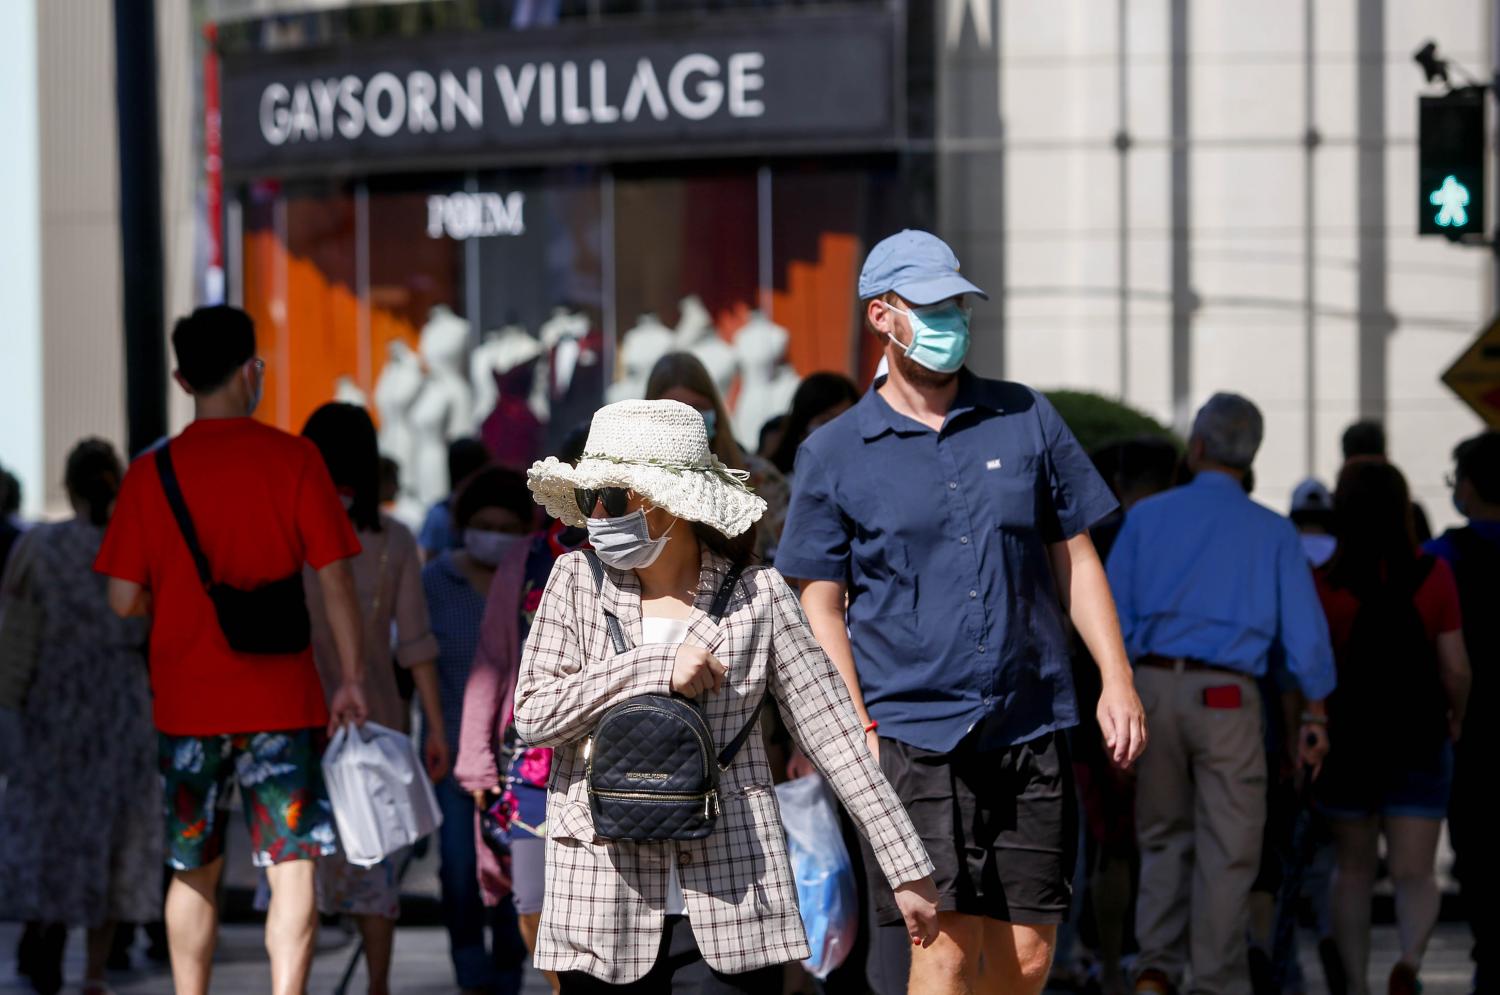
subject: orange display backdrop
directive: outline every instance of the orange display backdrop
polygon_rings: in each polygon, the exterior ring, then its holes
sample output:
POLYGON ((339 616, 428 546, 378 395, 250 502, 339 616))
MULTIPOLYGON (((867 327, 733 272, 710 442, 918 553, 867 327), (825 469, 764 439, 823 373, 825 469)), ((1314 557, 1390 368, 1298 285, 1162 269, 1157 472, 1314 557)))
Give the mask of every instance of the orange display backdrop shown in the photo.
POLYGON ((314 409, 332 399, 341 376, 370 397, 392 340, 403 339, 416 349, 421 326, 433 304, 455 300, 459 267, 456 247, 445 239, 428 239, 425 234, 425 202, 423 194, 407 193, 371 198, 381 210, 380 223, 370 225, 370 292, 365 313, 357 292, 355 206, 353 195, 268 197, 248 208, 244 246, 243 301, 256 324, 259 353, 268 366, 259 419, 296 433, 314 409))

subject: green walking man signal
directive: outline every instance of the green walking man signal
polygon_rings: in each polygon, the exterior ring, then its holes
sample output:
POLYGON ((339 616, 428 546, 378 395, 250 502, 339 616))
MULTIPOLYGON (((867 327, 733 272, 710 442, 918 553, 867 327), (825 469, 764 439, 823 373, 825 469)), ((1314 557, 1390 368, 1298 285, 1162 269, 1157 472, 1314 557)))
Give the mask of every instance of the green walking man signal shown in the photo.
POLYGON ((1485 153, 1485 91, 1478 86, 1451 91, 1442 97, 1419 97, 1419 235, 1438 234, 1452 236, 1484 233, 1486 225, 1484 165, 1485 153))

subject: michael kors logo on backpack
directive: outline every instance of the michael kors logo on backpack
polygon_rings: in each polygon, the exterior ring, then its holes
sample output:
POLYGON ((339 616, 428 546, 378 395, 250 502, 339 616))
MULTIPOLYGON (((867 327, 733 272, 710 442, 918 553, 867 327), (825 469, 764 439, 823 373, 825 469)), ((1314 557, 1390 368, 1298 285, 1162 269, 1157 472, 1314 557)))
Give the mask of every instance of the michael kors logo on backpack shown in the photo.
POLYGON ((671 776, 669 773, 645 772, 626 772, 625 777, 632 780, 640 780, 663 781, 669 780, 671 776))

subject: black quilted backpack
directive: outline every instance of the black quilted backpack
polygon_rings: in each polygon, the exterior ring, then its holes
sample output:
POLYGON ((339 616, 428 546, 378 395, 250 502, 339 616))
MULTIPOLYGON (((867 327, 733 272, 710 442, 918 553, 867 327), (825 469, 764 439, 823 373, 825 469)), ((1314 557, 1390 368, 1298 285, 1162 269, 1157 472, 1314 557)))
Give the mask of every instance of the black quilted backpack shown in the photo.
MULTIPOLYGON (((713 737, 701 708, 691 700, 679 696, 645 695, 631 698, 608 709, 584 746, 587 788, 596 837, 612 841, 684 841, 704 838, 712 833, 719 813, 718 788, 720 771, 726 770, 756 727, 764 698, 736 737, 716 756, 713 737)), ((710 616, 721 620, 742 570, 736 565, 729 570, 711 605, 710 616)), ((629 648, 619 619, 607 613, 605 622, 616 654, 629 648)), ((603 568, 595 553, 586 551, 597 589, 602 587, 603 568)))

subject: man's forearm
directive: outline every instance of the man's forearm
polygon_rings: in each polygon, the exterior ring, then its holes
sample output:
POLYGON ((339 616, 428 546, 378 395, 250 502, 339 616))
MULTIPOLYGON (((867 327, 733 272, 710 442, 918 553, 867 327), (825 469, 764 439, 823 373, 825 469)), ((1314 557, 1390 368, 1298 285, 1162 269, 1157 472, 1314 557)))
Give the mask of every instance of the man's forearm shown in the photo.
POLYGON ((324 567, 317 572, 319 582, 322 589, 328 620, 339 655, 341 676, 345 683, 359 684, 363 681, 364 671, 362 640, 362 625, 356 598, 353 573, 348 560, 341 560, 324 567))
POLYGON ((1070 542, 1071 561, 1068 573, 1068 602, 1071 619, 1100 671, 1102 680, 1107 684, 1117 681, 1133 682, 1133 676, 1129 660, 1124 647, 1122 634, 1113 598, 1104 568, 1086 535, 1081 537, 1087 544, 1087 550, 1080 550, 1070 542))

